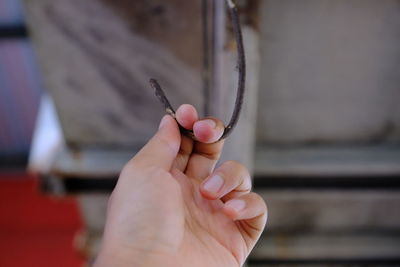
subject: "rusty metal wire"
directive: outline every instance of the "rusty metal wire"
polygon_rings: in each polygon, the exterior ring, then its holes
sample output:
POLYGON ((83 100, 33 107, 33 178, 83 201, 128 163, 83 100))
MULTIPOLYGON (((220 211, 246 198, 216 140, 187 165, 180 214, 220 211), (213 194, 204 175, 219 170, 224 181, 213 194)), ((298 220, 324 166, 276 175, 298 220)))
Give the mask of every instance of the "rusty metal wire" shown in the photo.
MULTIPOLYGON (((227 138, 234 128, 239 120, 240 114, 242 108, 245 90, 245 83, 246 71, 245 56, 242 33, 240 23, 237 7, 232 0, 226 0, 228 6, 231 19, 237 47, 238 57, 238 83, 237 94, 233 113, 229 122, 227 126, 225 127, 224 132, 220 139, 217 141, 227 138)), ((164 106, 166 112, 175 118, 175 111, 168 100, 164 92, 158 82, 154 79, 150 79, 150 84, 155 91, 155 94, 160 101, 164 106)), ((181 132, 186 135, 195 140, 195 135, 194 137, 193 131, 185 129, 181 125, 180 128, 181 132)))

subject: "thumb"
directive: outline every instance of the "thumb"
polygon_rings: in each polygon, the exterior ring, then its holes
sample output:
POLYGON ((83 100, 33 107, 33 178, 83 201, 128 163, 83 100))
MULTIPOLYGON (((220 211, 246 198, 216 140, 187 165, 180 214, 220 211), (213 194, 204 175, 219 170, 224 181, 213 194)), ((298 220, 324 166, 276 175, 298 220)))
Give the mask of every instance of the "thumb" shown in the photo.
POLYGON ((133 159, 133 164, 142 167, 158 166, 168 171, 170 170, 180 148, 181 137, 178 126, 175 120, 169 115, 165 115, 161 121, 158 132, 153 136, 150 140, 136 155, 133 159))

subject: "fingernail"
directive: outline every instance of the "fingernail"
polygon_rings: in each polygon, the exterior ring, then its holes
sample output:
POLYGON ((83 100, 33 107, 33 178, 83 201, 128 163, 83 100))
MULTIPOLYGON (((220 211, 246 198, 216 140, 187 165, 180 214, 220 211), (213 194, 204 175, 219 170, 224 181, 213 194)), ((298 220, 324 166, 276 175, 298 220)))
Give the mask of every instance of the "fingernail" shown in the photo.
POLYGON ((246 205, 245 201, 238 199, 235 199, 228 201, 225 205, 231 208, 237 212, 239 212, 244 209, 246 205))
POLYGON ((166 124, 168 120, 168 115, 165 115, 162 119, 159 125, 159 129, 163 128, 166 124))
POLYGON ((219 175, 215 175, 206 180, 206 181, 203 186, 203 188, 207 191, 211 193, 217 193, 222 187, 224 183, 224 181, 219 175))
POLYGON ((214 128, 212 129, 216 128, 216 126, 217 126, 215 121, 210 119, 206 119, 201 121, 207 124, 212 128, 214 128))

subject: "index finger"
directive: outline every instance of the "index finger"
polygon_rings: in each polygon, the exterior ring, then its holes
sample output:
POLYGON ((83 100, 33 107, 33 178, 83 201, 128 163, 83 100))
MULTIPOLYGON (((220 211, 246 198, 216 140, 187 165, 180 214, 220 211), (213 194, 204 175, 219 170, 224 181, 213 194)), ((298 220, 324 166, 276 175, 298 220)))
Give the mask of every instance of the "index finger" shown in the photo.
POLYGON ((212 173, 221 155, 224 143, 224 140, 217 141, 222 135, 224 130, 224 126, 223 122, 215 118, 208 118, 195 122, 193 126, 193 131, 195 136, 198 141, 194 142, 193 150, 187 165, 186 171, 186 175, 203 180, 212 173))

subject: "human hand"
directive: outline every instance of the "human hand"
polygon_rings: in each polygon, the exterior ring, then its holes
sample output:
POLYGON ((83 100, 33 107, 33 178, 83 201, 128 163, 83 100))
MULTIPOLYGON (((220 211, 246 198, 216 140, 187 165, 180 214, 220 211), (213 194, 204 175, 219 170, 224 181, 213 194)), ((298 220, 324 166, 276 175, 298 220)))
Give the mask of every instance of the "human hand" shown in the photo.
POLYGON ((179 123, 184 127, 193 131, 198 142, 180 134, 177 122, 168 114, 162 119, 158 132, 123 169, 117 184, 109 200, 106 224, 101 251, 95 263, 95 267, 110 266, 144 266, 148 267, 157 266, 197 266, 206 267, 241 266, 249 254, 264 229, 267 218, 266 205, 260 196, 251 191, 251 178, 246 168, 237 162, 229 161, 214 169, 223 148, 223 141, 217 141, 223 133, 223 122, 213 118, 199 120, 195 108, 189 105, 182 105, 177 111, 176 116, 179 123))

